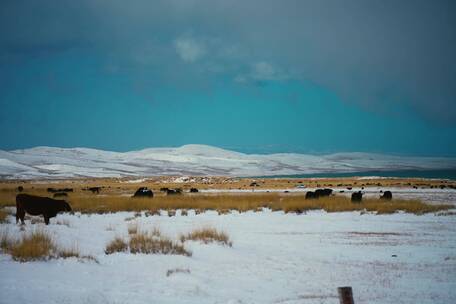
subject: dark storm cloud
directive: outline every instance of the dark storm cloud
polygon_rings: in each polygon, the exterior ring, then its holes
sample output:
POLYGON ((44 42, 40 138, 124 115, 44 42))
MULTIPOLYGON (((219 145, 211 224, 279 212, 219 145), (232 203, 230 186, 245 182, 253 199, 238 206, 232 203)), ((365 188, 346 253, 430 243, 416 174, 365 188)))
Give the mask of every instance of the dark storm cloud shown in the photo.
POLYGON ((328 1, 100 1, 86 1, 2 1, 0 13, 0 40, 2 63, 9 62, 13 59, 42 54, 48 55, 75 49, 96 53, 104 58, 107 71, 133 73, 159 79, 179 86, 194 83, 209 85, 217 75, 227 77, 239 83, 297 80, 312 82, 333 91, 346 101, 355 102, 373 110, 380 109, 384 112, 394 112, 394 108, 408 106, 432 121, 456 123, 456 6, 454 1, 328 1))

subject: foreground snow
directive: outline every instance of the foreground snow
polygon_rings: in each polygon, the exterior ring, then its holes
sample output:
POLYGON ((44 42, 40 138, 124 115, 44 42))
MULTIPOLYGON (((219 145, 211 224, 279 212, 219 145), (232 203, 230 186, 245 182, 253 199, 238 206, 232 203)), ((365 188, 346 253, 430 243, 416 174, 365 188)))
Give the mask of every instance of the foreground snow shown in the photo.
POLYGON ((98 263, 73 259, 23 263, 14 262, 8 255, 0 255, 0 303, 337 303, 336 287, 352 285, 356 303, 456 303, 456 216, 448 216, 397 214, 380 216, 355 212, 329 214, 319 211, 298 215, 266 211, 261 212, 234 213, 220 216, 213 212, 195 215, 193 211, 187 216, 168 217, 165 212, 162 216, 134 217, 133 212, 101 215, 60 215, 51 221, 51 226, 26 224, 25 232, 12 223, 0 225, 16 236, 38 228, 48 230, 60 245, 70 247, 77 246, 82 254, 94 255, 98 263), (178 235, 199 227, 210 226, 226 231, 233 241, 233 247, 193 242, 186 242, 186 246, 194 253, 192 257, 156 255, 137 255, 121 253, 107 256, 103 253, 106 243, 118 235, 127 237, 127 225, 137 222, 144 230, 160 227, 164 234, 176 239, 178 235), (167 271, 174 268, 188 269, 191 273, 178 273, 167 276, 167 271))
POLYGON ((365 153, 340 153, 328 155, 311 155, 287 153, 266 155, 250 154, 245 154, 204 145, 187 145, 177 148, 154 148, 122 153, 83 148, 68 148, 38 147, 29 149, 9 151, 0 151, 0 178, 28 179, 81 177, 106 177, 180 175, 261 176, 326 173, 364 172, 374 170, 407 170, 452 169, 456 168, 456 158, 406 157, 365 153))

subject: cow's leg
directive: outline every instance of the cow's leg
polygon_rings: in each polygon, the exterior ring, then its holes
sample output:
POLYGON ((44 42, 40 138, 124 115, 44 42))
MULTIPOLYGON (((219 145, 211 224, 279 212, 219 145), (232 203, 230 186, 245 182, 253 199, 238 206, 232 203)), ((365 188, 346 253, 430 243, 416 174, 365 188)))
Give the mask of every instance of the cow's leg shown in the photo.
POLYGON ((22 225, 26 224, 25 223, 24 221, 25 215, 25 211, 20 208, 18 208, 16 212, 16 225, 19 221, 20 218, 22 225))

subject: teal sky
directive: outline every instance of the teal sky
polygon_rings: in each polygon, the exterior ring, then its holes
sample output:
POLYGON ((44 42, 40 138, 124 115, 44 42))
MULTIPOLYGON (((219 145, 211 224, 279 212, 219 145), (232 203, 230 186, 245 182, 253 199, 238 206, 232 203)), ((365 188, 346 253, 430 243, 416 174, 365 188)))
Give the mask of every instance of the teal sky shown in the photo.
MULTIPOLYGON (((207 144, 249 153, 293 152, 316 153, 359 151, 415 155, 456 156, 456 127, 454 99, 455 72, 454 57, 448 56, 445 60, 447 68, 442 70, 444 63, 429 51, 416 55, 411 47, 404 58, 413 57, 398 68, 396 63, 405 46, 385 27, 383 40, 384 52, 372 53, 368 38, 360 45, 354 37, 370 37, 362 26, 352 25, 341 33, 348 38, 342 42, 333 40, 341 34, 329 24, 320 24, 322 38, 313 38, 296 30, 298 18, 274 26, 290 30, 288 38, 272 31, 266 36, 252 37, 245 33, 266 24, 261 18, 271 18, 268 6, 274 7, 274 2, 264 2, 265 16, 261 14, 232 30, 230 18, 243 17, 247 8, 236 2, 222 21, 207 13, 200 6, 170 7, 163 3, 155 7, 138 1, 138 8, 123 13, 112 8, 103 24, 97 24, 101 29, 87 30, 86 26, 96 23, 97 9, 84 2, 69 19, 57 17, 70 8, 64 6, 54 7, 51 2, 46 10, 30 10, 27 5, 6 2, 9 13, 24 17, 26 25, 3 20, 0 47, 0 149, 7 150, 37 146, 88 147, 118 151, 189 144, 207 144), (310 39, 308 48, 304 42, 296 42, 296 37, 310 39), (417 58, 427 58, 423 65, 414 65, 417 58), (158 21, 152 17, 160 13, 168 17, 158 21), (330 52, 336 42, 343 51, 330 52), (143 15, 142 10, 151 10, 150 20, 143 15), (365 59, 368 52, 373 58, 365 59)), ((299 2, 289 1, 282 9, 285 15, 300 6, 299 2)), ((454 49, 454 40, 449 40, 432 51, 454 49)), ((454 29, 448 33, 438 32, 443 36, 454 37, 454 29)), ((418 28, 402 33, 409 36, 418 32, 418 28)), ((417 5, 417 15, 425 14, 424 9, 417 5)), ((407 7, 408 23, 413 8, 407 7)), ((377 18, 381 24, 383 16, 379 11, 377 18)), ((353 14, 361 14, 356 6, 353 14)), ((441 2, 442 11, 448 3, 441 2)), ((277 18, 284 20, 279 11, 277 18)))

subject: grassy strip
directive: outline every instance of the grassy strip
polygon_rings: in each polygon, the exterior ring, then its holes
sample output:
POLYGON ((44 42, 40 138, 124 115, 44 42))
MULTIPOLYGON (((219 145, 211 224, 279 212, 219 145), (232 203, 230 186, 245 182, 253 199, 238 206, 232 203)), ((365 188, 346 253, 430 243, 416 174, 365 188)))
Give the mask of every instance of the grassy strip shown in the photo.
MULTIPOLYGON (((304 194, 260 193, 238 193, 198 194, 170 196, 158 194, 151 198, 135 198, 115 194, 101 196, 78 192, 69 194, 68 200, 74 211, 78 211, 82 213, 108 213, 124 211, 131 211, 135 212, 146 211, 150 214, 157 214, 159 210, 187 210, 192 209, 201 212, 208 210, 216 210, 220 214, 224 214, 231 210, 242 212, 250 210, 259 210, 263 207, 278 211, 303 213, 308 210, 320 209, 330 212, 335 212, 365 210, 382 214, 400 211, 417 214, 441 211, 451 209, 453 206, 444 204, 434 205, 426 204, 419 200, 411 200, 395 199, 388 201, 372 198, 364 199, 361 204, 353 204, 348 197, 340 195, 325 197, 315 200, 305 200, 304 194)), ((0 205, 14 205, 15 193, 10 193, 7 198, 0 200, 0 205)), ((39 193, 44 196, 49 194, 39 193)), ((0 213, 0 221, 2 216, 0 213)))

